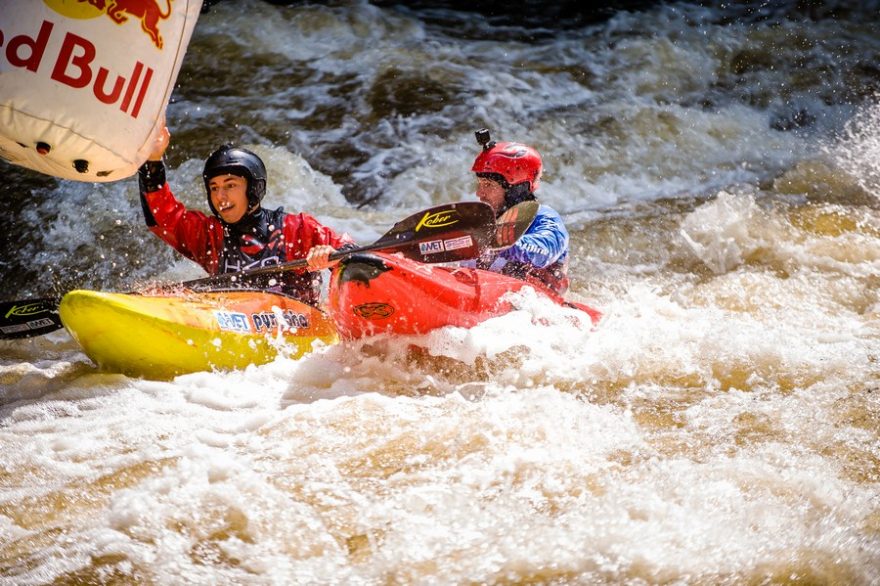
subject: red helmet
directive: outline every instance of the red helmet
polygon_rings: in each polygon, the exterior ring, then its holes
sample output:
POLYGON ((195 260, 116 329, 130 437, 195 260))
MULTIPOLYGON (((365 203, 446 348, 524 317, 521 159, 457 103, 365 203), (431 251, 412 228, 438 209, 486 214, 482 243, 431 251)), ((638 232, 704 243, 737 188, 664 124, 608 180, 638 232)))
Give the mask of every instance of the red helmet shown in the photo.
POLYGON ((476 158, 472 167, 472 171, 478 174, 488 174, 501 175, 509 186, 513 186, 528 181, 530 193, 537 190, 542 172, 542 161, 538 152, 533 148, 520 143, 510 142, 487 142, 484 146, 482 151, 476 158))

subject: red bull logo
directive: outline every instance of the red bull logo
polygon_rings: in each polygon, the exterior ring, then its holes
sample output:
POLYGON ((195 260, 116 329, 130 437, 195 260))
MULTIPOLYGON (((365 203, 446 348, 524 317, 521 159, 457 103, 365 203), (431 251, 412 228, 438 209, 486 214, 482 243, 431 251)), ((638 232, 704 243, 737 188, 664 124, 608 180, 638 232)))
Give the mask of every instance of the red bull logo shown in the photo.
POLYGON ((36 34, 21 34, 4 38, 4 31, 0 30, 0 54, 12 68, 21 68, 42 77, 48 74, 53 81, 75 89, 89 88, 96 99, 106 105, 118 105, 119 109, 137 119, 149 87, 154 71, 137 59, 125 76, 117 74, 106 67, 97 65, 98 50, 93 42, 72 32, 56 31, 56 25, 45 19, 36 34), (46 64, 47 48, 53 35, 64 34, 57 54, 49 56, 50 64, 46 64))
POLYGON ((131 18, 139 21, 141 30, 149 36, 156 48, 162 50, 164 43, 159 28, 160 21, 167 20, 171 14, 171 0, 164 0, 166 11, 162 11, 160 5, 161 0, 77 0, 77 2, 88 4, 106 15, 117 24, 123 24, 131 18))

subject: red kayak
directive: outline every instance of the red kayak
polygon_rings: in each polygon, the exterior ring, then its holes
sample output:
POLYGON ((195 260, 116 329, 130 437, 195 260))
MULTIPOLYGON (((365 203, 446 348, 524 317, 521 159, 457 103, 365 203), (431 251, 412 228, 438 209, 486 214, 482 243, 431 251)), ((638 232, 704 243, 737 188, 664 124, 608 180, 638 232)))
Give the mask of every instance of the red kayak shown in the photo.
POLYGON ((405 334, 423 334, 434 329, 446 326, 472 327, 488 319, 502 315, 514 309, 510 302, 502 298, 505 293, 531 287, 561 305, 585 311, 593 324, 599 320, 601 313, 586 305, 566 301, 545 287, 508 276, 479 269, 424 264, 395 255, 371 253, 353 255, 343 261, 333 270, 328 292, 328 309, 342 337, 353 339, 384 333, 405 334))

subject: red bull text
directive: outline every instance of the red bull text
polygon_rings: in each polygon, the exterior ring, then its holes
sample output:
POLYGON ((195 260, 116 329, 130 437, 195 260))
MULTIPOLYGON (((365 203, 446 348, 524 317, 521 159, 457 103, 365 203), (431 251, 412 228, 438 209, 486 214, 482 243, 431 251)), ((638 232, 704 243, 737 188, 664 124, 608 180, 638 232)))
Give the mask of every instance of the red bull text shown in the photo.
POLYGON ((49 78, 73 89, 90 89, 95 99, 104 104, 115 106, 137 119, 150 84, 154 71, 140 61, 135 61, 130 72, 120 75, 99 64, 97 48, 90 40, 71 32, 65 32, 57 55, 49 56, 47 63, 46 49, 56 29, 56 24, 45 19, 35 35, 21 34, 7 38, 4 31, 0 30, 0 56, 4 57, 9 66, 30 71, 37 75, 44 75, 50 71, 49 78))

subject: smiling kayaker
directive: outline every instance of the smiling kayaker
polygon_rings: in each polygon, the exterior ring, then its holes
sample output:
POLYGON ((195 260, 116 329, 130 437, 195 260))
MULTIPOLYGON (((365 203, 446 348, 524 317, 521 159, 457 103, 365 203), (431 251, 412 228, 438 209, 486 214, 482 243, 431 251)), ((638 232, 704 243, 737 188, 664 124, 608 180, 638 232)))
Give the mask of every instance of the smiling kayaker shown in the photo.
MULTIPOLYGON (((560 215, 553 208, 541 203, 537 215, 529 228, 512 246, 497 253, 488 252, 470 265, 530 281, 537 281, 560 295, 564 294, 569 287, 568 268, 569 235, 560 215)), ((472 169, 477 178, 476 196, 492 207, 497 217, 518 203, 536 199, 535 192, 538 188, 543 168, 540 155, 534 148, 518 142, 495 142, 490 139, 489 130, 483 129, 475 133, 482 150, 475 159, 472 169)))
POLYGON ((170 133, 166 126, 157 138, 152 153, 139 171, 140 194, 146 224, 151 231, 186 257, 198 263, 211 275, 268 266, 306 257, 309 270, 289 270, 270 276, 263 276, 241 284, 256 288, 283 292, 313 305, 318 304, 322 283, 321 270, 337 264, 328 257, 337 250, 354 247, 355 243, 347 234, 340 234, 321 224, 308 213, 288 214, 281 208, 271 211, 260 206, 266 191, 267 172, 264 163, 255 153, 243 148, 225 145, 214 151, 205 162, 203 174, 208 204, 213 216, 187 209, 174 196, 166 180, 164 154, 170 141, 170 133))

